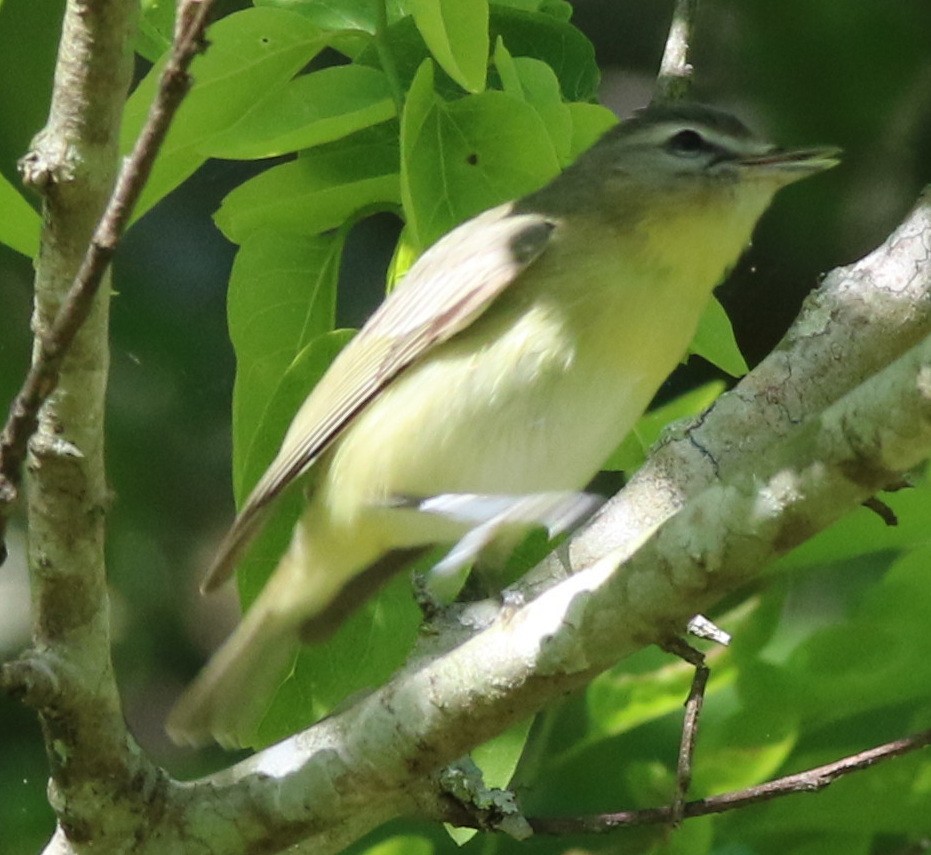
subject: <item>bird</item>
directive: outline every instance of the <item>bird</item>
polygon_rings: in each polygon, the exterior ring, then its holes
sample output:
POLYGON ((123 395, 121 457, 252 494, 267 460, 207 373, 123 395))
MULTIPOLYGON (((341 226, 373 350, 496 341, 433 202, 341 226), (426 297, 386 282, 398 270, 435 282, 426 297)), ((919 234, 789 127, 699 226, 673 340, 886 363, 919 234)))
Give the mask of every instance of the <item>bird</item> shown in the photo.
POLYGON ((174 741, 196 745, 214 740, 229 748, 247 743, 303 642, 324 643, 344 618, 387 579, 439 544, 452 546, 439 571, 451 573, 526 527, 542 526, 552 534, 570 527, 593 508, 584 487, 640 417, 667 376, 684 357, 711 294, 748 246, 755 225, 780 188, 838 164, 839 149, 827 147, 783 149, 757 136, 729 112, 699 104, 653 104, 611 128, 553 181, 524 197, 492 208, 459 225, 425 251, 335 360, 295 415, 275 458, 249 495, 220 546, 202 587, 211 591, 228 579, 284 492, 303 487, 307 501, 280 562, 242 621, 178 701, 166 724, 174 741))

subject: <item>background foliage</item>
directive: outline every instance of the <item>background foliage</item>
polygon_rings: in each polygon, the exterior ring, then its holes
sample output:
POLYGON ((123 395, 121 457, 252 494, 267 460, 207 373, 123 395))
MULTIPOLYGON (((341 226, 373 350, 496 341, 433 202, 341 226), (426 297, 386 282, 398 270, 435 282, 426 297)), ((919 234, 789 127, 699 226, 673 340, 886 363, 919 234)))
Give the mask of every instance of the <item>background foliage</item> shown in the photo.
MULTIPOLYGON (((620 114, 648 101, 672 3, 528 0, 482 3, 389 2, 386 38, 376 40, 377 6, 359 1, 223 3, 207 55, 194 67, 197 84, 172 131, 115 268, 108 471, 114 491, 109 559, 120 675, 127 715, 142 745, 175 774, 193 774, 229 762, 220 752, 194 757, 169 747, 160 728, 172 698, 231 624, 233 602, 200 601, 193 592, 205 558, 233 510, 229 481, 240 498, 268 460, 296 403, 346 337, 333 329, 357 325, 412 257, 457 221, 545 182, 614 119, 591 101, 596 95, 620 114)), ((884 238, 931 176, 931 8, 919 0, 890 5, 864 0, 704 1, 695 41, 696 98, 731 107, 781 143, 837 142, 848 151, 843 168, 785 193, 759 229, 754 247, 720 293, 751 364, 774 344, 821 271, 859 256, 884 238)), ((716 619, 736 635, 731 649, 712 651, 713 677, 699 745, 694 796, 718 792, 823 762, 929 725, 931 503, 925 479, 918 488, 891 497, 903 525, 892 531, 864 509, 787 558, 768 586, 723 605, 716 619)), ((586 812, 661 804, 669 799, 682 703, 691 676, 686 667, 650 649, 538 718, 514 781, 528 814, 586 812)), ((536 841, 521 850, 562 852, 573 846, 614 852, 817 853, 901 853, 931 835, 928 761, 918 754, 839 783, 826 792, 687 823, 674 835, 635 830, 604 839, 536 841)), ((29 259, 36 247, 39 218, 18 191, 15 162, 45 119, 63 1, 4 0, 0 6, 0 285, 0 394, 9 400, 28 360, 29 259)), ((404 654, 417 618, 401 579, 327 649, 305 653, 264 727, 265 740, 326 709, 346 693, 380 679, 404 654)), ((44 792, 45 760, 32 716, 0 698, 0 852, 34 852, 53 825, 44 792)), ((123 140, 128 147, 144 115, 171 24, 171 3, 146 2, 138 39, 139 83, 127 107, 123 140)), ((635 463, 665 417, 699 406, 723 372, 696 358, 660 394, 667 404, 613 460, 621 469, 635 463), (702 385, 684 404, 679 393, 702 385)), ((0 573, 0 653, 21 647, 28 600, 16 556, 0 573)), ((378 833, 378 853, 448 851, 454 846, 443 830, 400 823, 378 833)), ((266 574, 288 521, 273 526, 239 581, 248 601, 266 574)), ((526 726, 484 753, 508 777, 526 726)), ((726 340, 701 351, 735 371, 726 340)), ((468 847, 511 851, 516 843, 473 839, 468 847)))

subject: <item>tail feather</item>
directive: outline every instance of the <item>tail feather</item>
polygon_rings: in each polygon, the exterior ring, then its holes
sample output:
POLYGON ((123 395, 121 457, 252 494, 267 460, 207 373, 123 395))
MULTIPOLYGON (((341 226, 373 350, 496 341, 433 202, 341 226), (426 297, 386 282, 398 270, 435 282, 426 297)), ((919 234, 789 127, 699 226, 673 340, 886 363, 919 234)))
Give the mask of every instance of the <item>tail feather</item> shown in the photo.
POLYGON ((262 608, 259 601, 243 621, 186 691, 171 712, 166 725, 169 736, 175 743, 199 746, 214 740, 226 748, 241 748, 254 739, 261 720, 277 688, 287 676, 299 647, 297 628, 292 617, 262 608))

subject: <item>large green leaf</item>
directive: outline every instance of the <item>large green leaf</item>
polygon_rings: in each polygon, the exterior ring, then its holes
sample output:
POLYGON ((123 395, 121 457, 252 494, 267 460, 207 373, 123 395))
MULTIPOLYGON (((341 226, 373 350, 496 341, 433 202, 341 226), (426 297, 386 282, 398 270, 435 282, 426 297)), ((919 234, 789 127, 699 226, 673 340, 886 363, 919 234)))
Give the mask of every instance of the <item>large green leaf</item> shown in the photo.
POLYGON ((318 27, 330 33, 329 44, 332 48, 353 59, 370 47, 380 21, 379 7, 385 5, 388 23, 394 23, 407 15, 406 0, 254 0, 254 5, 287 9, 303 15, 318 27))
POLYGON ((565 165, 571 160, 570 155, 572 139, 572 116, 568 105, 563 101, 558 81, 552 69, 542 61, 525 57, 513 58, 499 37, 494 56, 496 69, 501 79, 503 91, 533 106, 548 132, 561 165, 565 165))
POLYGON ((411 0, 412 14, 417 27, 435 59, 448 75, 466 90, 475 93, 483 91, 485 87, 489 42, 488 28, 489 12, 487 0, 411 0))
POLYGON ((398 835, 364 849, 364 855, 432 855, 436 850, 431 842, 423 838, 410 835, 398 835))
POLYGON ((231 274, 228 298, 228 323, 238 365, 233 398, 234 487, 239 502, 270 461, 302 399, 274 425, 269 425, 266 411, 288 368, 308 345, 333 328, 339 259, 342 248, 342 235, 309 238, 261 230, 250 236, 237 253, 231 274))
POLYGON ((931 623, 931 587, 928 583, 928 569, 931 564, 931 544, 926 544, 908 553, 893 564, 878 583, 868 586, 862 595, 853 601, 846 615, 829 615, 825 625, 796 648, 787 662, 790 679, 795 688, 796 709, 815 727, 848 716, 909 702, 927 703, 931 695, 931 639, 926 629, 931 623), (838 709, 836 698, 844 698, 843 708, 838 709))
POLYGON ((425 61, 409 92, 402 121, 401 142, 401 189, 407 223, 414 243, 423 249, 460 222, 502 201, 518 197, 542 185, 558 173, 559 165, 555 150, 537 111, 526 103, 501 92, 489 91, 448 103, 434 93, 432 62, 425 61))
MULTIPOLYGON (((601 738, 625 733, 646 723, 681 710, 689 691, 695 669, 687 663, 656 651, 650 651, 646 657, 642 654, 595 678, 586 691, 586 702, 591 724, 590 739, 601 738), (659 659, 660 667, 640 668, 635 664, 639 661, 652 663, 659 659)), ((707 688, 707 696, 713 696, 732 683, 735 677, 733 664, 725 654, 715 656, 712 671, 712 679, 707 688)))
POLYGON ((388 120, 397 113, 385 75, 376 69, 355 65, 342 65, 300 76, 288 83, 248 113, 242 120, 209 141, 202 150, 214 157, 237 159, 261 158, 279 155, 337 140, 362 129, 388 120))
POLYGON ((256 7, 273 7, 293 11, 305 16, 321 29, 336 31, 354 30, 374 34, 377 26, 377 16, 376 3, 380 3, 384 0, 253 0, 256 7))
POLYGON ((360 132, 337 142, 305 151, 296 160, 273 167, 244 183, 227 195, 215 216, 216 223, 230 240, 241 244, 255 231, 266 229, 312 235, 339 226, 358 210, 373 206, 396 206, 400 205, 399 158, 396 125, 390 123, 360 132))
MULTIPOLYGON (((206 160, 212 140, 245 118, 249 112, 273 96, 313 57, 326 46, 326 37, 302 16, 281 9, 246 9, 222 19, 208 29, 207 37, 211 49, 194 61, 191 72, 194 82, 172 125, 135 212, 137 218, 190 175, 206 160)), ((163 66, 161 61, 153 67, 129 99, 124 116, 121 137, 121 150, 125 153, 131 149, 146 118, 163 66)))

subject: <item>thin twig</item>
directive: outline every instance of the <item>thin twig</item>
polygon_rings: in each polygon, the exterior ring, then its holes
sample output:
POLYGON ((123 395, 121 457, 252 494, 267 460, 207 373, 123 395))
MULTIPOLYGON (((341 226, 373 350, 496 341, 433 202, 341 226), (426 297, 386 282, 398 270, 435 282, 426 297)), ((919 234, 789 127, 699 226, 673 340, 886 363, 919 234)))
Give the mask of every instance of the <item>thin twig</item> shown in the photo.
POLYGON ((671 826, 678 827, 685 815, 686 796, 692 779, 692 764, 697 737, 698 725, 710 672, 703 654, 680 639, 674 639, 664 645, 664 649, 678 656, 694 667, 694 675, 686 703, 677 762, 676 790, 671 807, 671 826))
MULTIPOLYGON (((724 812, 752 804, 792 794, 818 792, 839 778, 867 768, 881 761, 904 755, 931 744, 931 729, 908 737, 890 742, 828 764, 774 780, 758 786, 690 802, 684 805, 683 814, 685 818, 724 812)), ((604 833, 618 828, 670 823, 673 818, 673 806, 578 817, 552 818, 532 818, 528 820, 535 833, 546 834, 604 833)))
MULTIPOLYGON (((178 24, 170 57, 161 77, 157 94, 139 138, 120 172, 113 192, 95 231, 81 265, 47 335, 37 335, 37 346, 32 366, 12 404, 0 438, 0 565, 6 558, 5 539, 6 519, 18 497, 27 444, 37 427, 39 409, 58 385, 62 363, 77 333, 87 318, 103 278, 148 177, 171 122, 190 86, 188 70, 194 58, 205 46, 203 35, 213 0, 187 0, 178 7, 178 24)), ((32 176, 33 181, 40 183, 41 177, 32 176)))
POLYGON ((657 79, 657 88, 654 102, 670 102, 681 101, 688 95, 693 69, 688 60, 688 53, 697 10, 698 0, 677 0, 657 79))

